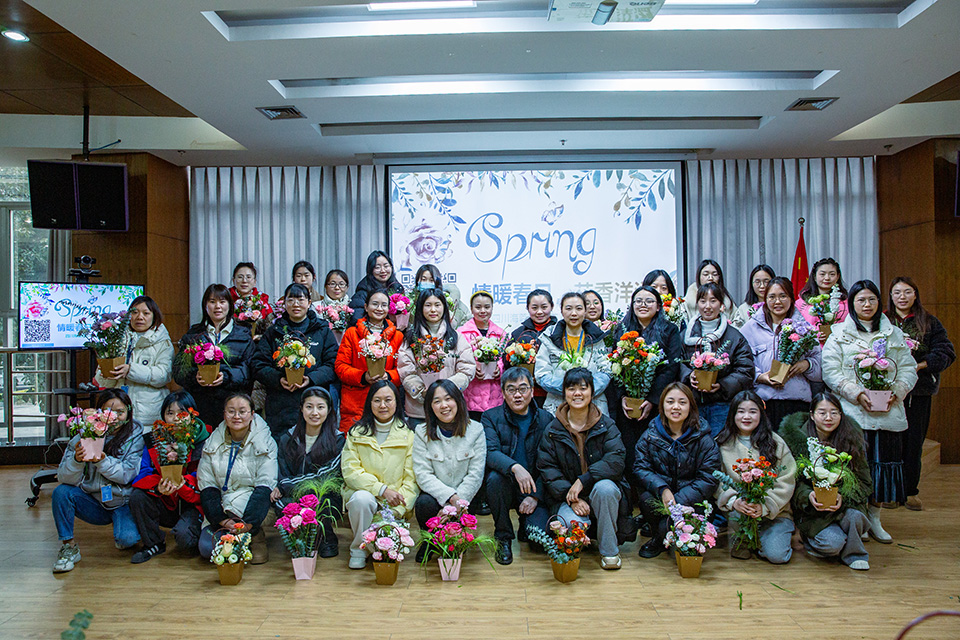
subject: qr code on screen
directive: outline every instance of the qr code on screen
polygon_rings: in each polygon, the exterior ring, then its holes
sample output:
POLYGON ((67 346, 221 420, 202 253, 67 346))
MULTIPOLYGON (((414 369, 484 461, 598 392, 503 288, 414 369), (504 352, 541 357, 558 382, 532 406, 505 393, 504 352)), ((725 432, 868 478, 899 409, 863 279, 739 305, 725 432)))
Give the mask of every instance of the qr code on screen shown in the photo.
POLYGON ((47 343, 51 341, 51 320, 25 320, 24 325, 25 338, 22 342, 26 343, 47 343))

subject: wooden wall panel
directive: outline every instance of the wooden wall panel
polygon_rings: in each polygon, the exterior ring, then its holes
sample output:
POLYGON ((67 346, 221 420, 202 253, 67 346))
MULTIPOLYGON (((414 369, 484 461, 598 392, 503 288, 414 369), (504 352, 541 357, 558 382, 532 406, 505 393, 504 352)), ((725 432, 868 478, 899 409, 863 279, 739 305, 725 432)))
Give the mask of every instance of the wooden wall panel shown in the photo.
POLYGON ((877 185, 879 226, 881 234, 888 230, 934 220, 933 200, 934 196, 933 157, 935 141, 927 141, 890 156, 877 157, 877 185))
POLYGON ((884 304, 886 304, 888 287, 894 277, 905 275, 913 278, 922 291, 924 304, 936 304, 938 298, 936 294, 937 276, 933 252, 930 247, 935 246, 935 237, 936 223, 928 222, 912 226, 893 229, 880 234, 880 255, 881 281, 877 283, 881 290, 884 304))
POLYGON ((181 240, 185 242, 189 241, 189 200, 187 168, 170 164, 154 156, 149 156, 148 164, 149 180, 147 187, 147 207, 151 214, 147 220, 147 232, 181 240))

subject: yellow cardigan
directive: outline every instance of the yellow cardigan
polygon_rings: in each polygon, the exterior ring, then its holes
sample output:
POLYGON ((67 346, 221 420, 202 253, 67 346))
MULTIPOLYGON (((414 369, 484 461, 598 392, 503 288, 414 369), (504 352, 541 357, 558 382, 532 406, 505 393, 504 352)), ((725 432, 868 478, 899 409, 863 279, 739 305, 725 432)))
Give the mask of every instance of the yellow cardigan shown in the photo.
POLYGON ((342 453, 341 464, 344 481, 343 496, 346 503, 356 491, 365 490, 379 498, 387 487, 398 492, 404 497, 406 504, 392 508, 398 517, 403 517, 407 512, 412 510, 419 493, 413 466, 413 454, 414 432, 401 424, 400 420, 396 420, 391 428, 390 433, 381 446, 374 435, 358 435, 348 432, 342 453))

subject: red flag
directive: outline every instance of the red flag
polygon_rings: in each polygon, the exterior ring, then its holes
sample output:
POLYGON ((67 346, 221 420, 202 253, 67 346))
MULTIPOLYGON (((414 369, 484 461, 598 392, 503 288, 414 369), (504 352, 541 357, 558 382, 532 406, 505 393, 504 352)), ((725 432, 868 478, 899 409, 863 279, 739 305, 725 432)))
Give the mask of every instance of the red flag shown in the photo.
POLYGON ((806 284, 809 278, 809 270, 803 232, 803 224, 801 223, 800 227, 799 238, 793 263, 791 279, 795 290, 797 296, 806 284))

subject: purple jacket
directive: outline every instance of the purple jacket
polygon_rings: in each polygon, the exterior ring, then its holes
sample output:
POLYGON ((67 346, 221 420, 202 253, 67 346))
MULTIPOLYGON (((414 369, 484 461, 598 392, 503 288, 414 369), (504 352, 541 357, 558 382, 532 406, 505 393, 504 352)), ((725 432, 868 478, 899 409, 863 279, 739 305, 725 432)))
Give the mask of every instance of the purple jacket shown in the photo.
MULTIPOLYGON (((755 390, 763 400, 799 400, 808 402, 812 399, 810 381, 821 381, 821 349, 817 345, 804 357, 810 362, 810 368, 803 374, 794 376, 788 379, 782 388, 778 389, 766 384, 756 384, 755 390)), ((769 371, 776 352, 774 331, 767 323, 764 313, 762 311, 753 315, 740 330, 742 334, 749 344, 753 354, 755 367, 755 378, 761 374, 769 371)), ((799 311, 795 309, 791 320, 795 326, 809 325, 799 311)))
MULTIPOLYGON (((502 357, 497 363, 496 379, 480 379, 483 363, 477 363, 477 372, 463 393, 468 410, 482 412, 502 404, 504 400, 502 394, 499 378, 503 371, 502 357)), ((472 345, 474 341, 482 336, 473 318, 469 318, 457 331, 472 345)), ((491 321, 488 327, 487 337, 498 338, 503 338, 505 334, 504 330, 491 321)))

